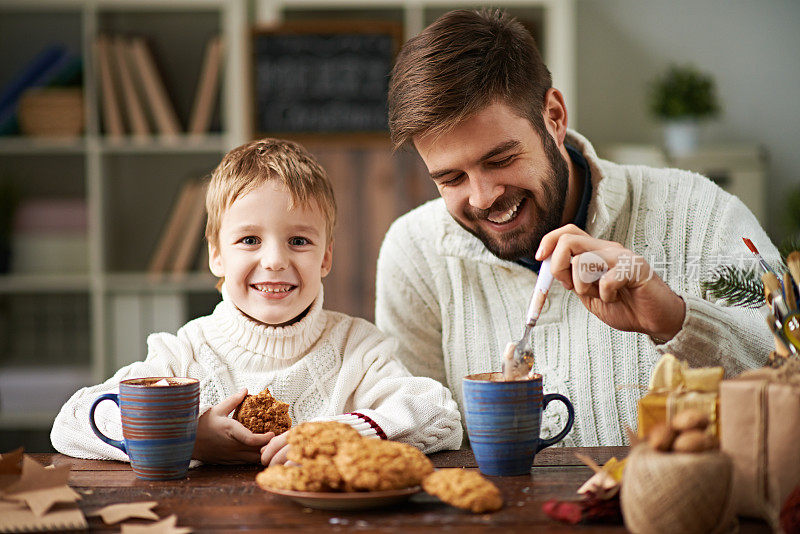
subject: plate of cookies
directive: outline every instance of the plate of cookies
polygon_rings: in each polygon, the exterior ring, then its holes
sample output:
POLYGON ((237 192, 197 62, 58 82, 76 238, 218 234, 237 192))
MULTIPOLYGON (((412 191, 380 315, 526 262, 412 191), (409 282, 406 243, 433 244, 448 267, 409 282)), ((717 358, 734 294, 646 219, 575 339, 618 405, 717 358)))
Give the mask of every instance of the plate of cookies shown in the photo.
POLYGON ((394 505, 406 501, 413 495, 422 491, 420 486, 395 490, 360 492, 310 492, 264 488, 267 491, 273 494, 287 497, 303 507, 334 511, 355 511, 394 505))
POLYGON ((476 513, 493 512, 503 507, 503 499, 497 487, 476 472, 457 468, 435 470, 430 460, 417 448, 403 443, 363 437, 350 426, 335 422, 307 422, 292 428, 287 436, 290 464, 271 466, 257 474, 256 483, 268 493, 286 497, 303 506, 316 509, 338 511, 374 508, 402 503, 422 490, 453 506, 476 513))
POLYGON ((349 425, 335 422, 307 422, 291 429, 287 437, 290 447, 288 457, 291 464, 268 467, 256 476, 256 483, 267 492, 287 497, 304 506, 329 510, 354 510, 385 506, 402 502, 421 490, 421 481, 434 470, 432 463, 420 450, 402 443, 363 437, 349 425))

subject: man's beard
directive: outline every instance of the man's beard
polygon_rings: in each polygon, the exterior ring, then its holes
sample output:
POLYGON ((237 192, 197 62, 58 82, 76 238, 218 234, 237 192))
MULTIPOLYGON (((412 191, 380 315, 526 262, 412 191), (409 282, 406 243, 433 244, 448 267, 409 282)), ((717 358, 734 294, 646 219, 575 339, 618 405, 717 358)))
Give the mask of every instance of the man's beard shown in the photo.
POLYGON ((523 257, 533 257, 543 236, 561 226, 561 221, 564 210, 569 179, 569 171, 567 163, 549 134, 544 133, 544 148, 549 164, 545 179, 542 184, 542 193, 536 198, 530 190, 522 190, 521 194, 510 195, 498 198, 491 207, 485 210, 468 207, 465 211, 465 218, 475 224, 475 228, 468 228, 459 222, 468 231, 480 239, 491 253, 503 260, 516 261, 523 257), (516 205, 522 198, 526 199, 527 208, 539 215, 533 222, 533 228, 527 228, 523 225, 500 236, 488 234, 478 222, 485 219, 491 211, 501 213, 516 205))

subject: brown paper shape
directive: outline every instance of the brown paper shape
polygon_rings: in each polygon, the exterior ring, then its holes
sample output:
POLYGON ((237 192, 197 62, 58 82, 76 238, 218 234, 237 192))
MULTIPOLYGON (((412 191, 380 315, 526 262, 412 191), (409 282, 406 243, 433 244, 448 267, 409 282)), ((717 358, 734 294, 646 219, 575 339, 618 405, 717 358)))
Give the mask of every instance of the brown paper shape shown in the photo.
POLYGON ((7 494, 28 492, 43 489, 64 486, 68 483, 70 467, 66 465, 58 467, 46 468, 34 460, 29 455, 24 455, 23 459, 22 472, 20 479, 15 483, 4 489, 7 494))
POLYGON ((24 449, 21 447, 17 449, 6 453, 0 454, 0 474, 17 474, 21 473, 21 468, 20 464, 23 454, 24 449))
POLYGON ((95 511, 89 514, 91 516, 100 516, 105 524, 114 524, 132 518, 136 518, 158 520, 159 516, 152 511, 153 507, 157 506, 158 502, 153 501, 147 502, 140 502, 116 504, 106 506, 95 511))
POLYGON ((4 499, 24 502, 36 516, 41 517, 46 513, 57 503, 67 503, 76 502, 82 497, 68 486, 64 485, 59 487, 39 489, 37 490, 7 494, 4 499))
POLYGON ((149 525, 123 524, 121 528, 121 534, 187 534, 192 532, 192 529, 187 527, 176 527, 177 515, 171 515, 163 520, 149 525))
POLYGON ((0 501, 0 532, 61 531, 87 529, 88 525, 80 509, 74 506, 57 509, 39 518, 22 503, 0 501))
POLYGON ((21 467, 21 462, 23 455, 23 448, 21 447, 17 449, 0 455, 0 494, 4 493, 4 488, 12 484, 18 480, 22 470, 21 467))

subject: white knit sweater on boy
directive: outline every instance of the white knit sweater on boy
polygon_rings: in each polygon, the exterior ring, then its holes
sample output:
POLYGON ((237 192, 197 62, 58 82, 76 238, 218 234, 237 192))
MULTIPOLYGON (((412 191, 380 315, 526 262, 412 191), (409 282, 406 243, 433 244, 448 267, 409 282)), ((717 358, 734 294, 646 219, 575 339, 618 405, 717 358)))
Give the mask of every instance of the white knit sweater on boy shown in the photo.
MULTIPOLYGON (((617 242, 643 256, 674 291, 686 302, 686 315, 681 331, 668 343, 659 345, 646 335, 615 330, 590 313, 573 292, 554 282, 532 337, 537 371, 543 375, 544 391, 561 393, 573 402, 576 412, 574 428, 563 443, 568 446, 620 445, 626 442, 625 426, 636 428, 637 400, 647 386, 652 367, 662 353, 670 352, 694 366, 723 366, 728 376, 764 364, 772 345, 771 334, 764 322, 763 311, 726 306, 705 299, 699 281, 718 265, 752 259, 741 238, 749 237, 774 266, 779 254, 750 211, 740 201, 703 177, 686 171, 619 165, 599 159, 589 141, 570 129, 566 141, 583 153, 590 167, 593 193, 588 213, 587 233, 598 238, 617 242)), ((492 256, 480 240, 460 227, 448 213, 442 199, 433 200, 403 216, 392 225, 381 248, 377 277, 376 325, 401 341, 401 361, 416 375, 432 377, 448 385, 462 408, 462 378, 468 374, 500 370, 504 346, 521 335, 525 312, 537 278, 527 267, 492 256)), ((543 413, 543 435, 554 435, 564 426, 565 409, 555 402, 543 413)))
MULTIPOLYGON (((52 444, 61 453, 80 458, 128 460, 125 454, 97 438, 89 426, 89 407, 101 393, 117 392, 119 381, 129 378, 152 376, 186 376, 200 379, 200 413, 243 388, 253 395, 267 387, 276 398, 291 405, 289 413, 295 424, 310 420, 334 420, 350 424, 364 436, 374 436, 382 430, 387 438, 411 444, 426 453, 459 447, 462 439, 462 427, 457 406, 448 390, 436 381, 411 375, 396 357, 397 343, 367 321, 322 309, 322 291, 303 319, 287 327, 271 327, 254 322, 239 311, 228 299, 223 289, 223 298, 212 314, 189 322, 174 335, 167 333, 152 334, 147 338, 148 352, 146 360, 124 367, 103 384, 78 390, 64 405, 55 420, 51 435, 52 444)), ((104 401, 97 407, 95 418, 99 429, 113 439, 121 439, 120 412, 112 402, 104 401)))

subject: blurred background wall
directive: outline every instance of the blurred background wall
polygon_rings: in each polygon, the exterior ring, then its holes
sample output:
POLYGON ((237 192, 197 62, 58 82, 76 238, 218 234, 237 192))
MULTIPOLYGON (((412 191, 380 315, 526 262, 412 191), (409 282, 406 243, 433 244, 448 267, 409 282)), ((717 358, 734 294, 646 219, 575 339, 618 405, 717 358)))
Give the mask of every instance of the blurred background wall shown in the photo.
POLYGON ((634 0, 576 0, 577 48, 577 93, 579 129, 596 144, 660 142, 660 126, 647 112, 647 84, 671 63, 690 63, 714 76, 722 108, 721 115, 704 126, 701 139, 705 143, 741 142, 763 145, 767 153, 767 194, 769 206, 766 227, 774 241, 781 241, 793 230, 785 226, 786 208, 782 202, 787 192, 800 187, 800 153, 797 136, 800 126, 800 62, 796 59, 800 46, 800 3, 796 0, 671 0, 667 2, 634 0))

